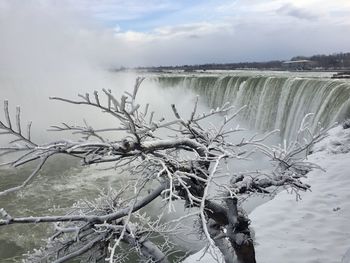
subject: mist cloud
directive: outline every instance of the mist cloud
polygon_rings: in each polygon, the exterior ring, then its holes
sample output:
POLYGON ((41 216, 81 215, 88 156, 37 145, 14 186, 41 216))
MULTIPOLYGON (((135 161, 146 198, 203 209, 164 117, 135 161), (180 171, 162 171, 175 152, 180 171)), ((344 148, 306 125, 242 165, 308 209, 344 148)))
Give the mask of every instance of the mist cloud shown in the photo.
MULTIPOLYGON (((47 141, 45 130, 51 125, 56 125, 63 121, 77 125, 83 125, 83 119, 96 127, 112 127, 116 124, 114 119, 88 107, 64 104, 56 101, 49 101, 49 96, 57 96, 74 99, 80 94, 97 90, 101 92, 102 88, 111 89, 118 97, 127 89, 132 89, 136 76, 132 73, 119 76, 109 70, 122 65, 140 64, 148 59, 153 60, 154 49, 144 49, 125 40, 116 38, 114 29, 104 28, 76 10, 68 8, 63 2, 29 0, 25 2, 14 0, 0 2, 0 108, 4 100, 9 100, 11 111, 13 115, 17 104, 22 107, 24 127, 28 120, 33 120, 33 138, 42 141, 47 141), (150 52, 151 56, 147 56, 144 52, 150 52)), ((155 88, 145 83, 141 87, 140 102, 151 102, 151 104, 159 104, 159 97, 154 94, 162 94, 160 108, 170 108, 166 101, 178 97, 173 95, 167 97, 166 92, 160 93, 155 88)), ((69 134, 58 134, 54 137, 67 136, 69 134)), ((2 113, 0 118, 4 119, 2 113)))
POLYGON ((77 94, 105 88, 120 91, 124 89, 123 83, 117 83, 108 71, 114 64, 118 64, 118 48, 113 46, 114 41, 113 36, 109 31, 99 30, 98 26, 92 24, 84 17, 68 9, 63 5, 51 3, 44 1, 11 1, 1 1, 0 15, 0 105, 6 99, 10 101, 10 105, 13 113, 16 104, 22 107, 24 124, 27 120, 33 120, 34 137, 42 140, 44 135, 43 131, 51 125, 66 121, 73 124, 81 124, 83 117, 94 124, 106 125, 110 119, 101 119, 97 111, 89 111, 85 108, 49 101, 49 96, 59 96, 69 98, 76 98, 77 94))

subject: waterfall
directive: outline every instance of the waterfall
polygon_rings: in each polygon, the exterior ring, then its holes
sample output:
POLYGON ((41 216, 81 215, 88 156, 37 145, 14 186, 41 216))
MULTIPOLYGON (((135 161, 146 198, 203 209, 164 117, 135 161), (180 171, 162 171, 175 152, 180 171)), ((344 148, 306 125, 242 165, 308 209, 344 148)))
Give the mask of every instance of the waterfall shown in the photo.
POLYGON ((296 133, 302 120, 307 113, 314 113, 311 130, 313 131, 320 125, 325 128, 334 123, 350 117, 350 81, 338 80, 326 78, 318 78, 290 76, 241 74, 231 75, 198 75, 163 75, 155 77, 154 80, 162 87, 181 87, 189 89, 205 98, 209 106, 215 108, 229 101, 238 108, 242 106, 247 105, 246 109, 242 112, 241 117, 251 128, 262 131, 266 131, 277 129, 281 130, 281 137, 290 141, 296 133))

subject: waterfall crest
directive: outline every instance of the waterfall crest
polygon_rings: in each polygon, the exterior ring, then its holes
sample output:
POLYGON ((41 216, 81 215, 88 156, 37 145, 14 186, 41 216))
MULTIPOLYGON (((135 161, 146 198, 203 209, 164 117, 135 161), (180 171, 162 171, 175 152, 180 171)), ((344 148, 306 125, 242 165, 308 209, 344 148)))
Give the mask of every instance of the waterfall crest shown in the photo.
POLYGON ((245 105, 248 107, 242 112, 241 117, 252 128, 262 131, 267 131, 275 129, 280 129, 282 138, 291 140, 298 129, 301 122, 305 115, 309 113, 314 113, 312 130, 316 130, 318 122, 323 127, 327 127, 337 121, 341 121, 350 117, 350 82, 325 78, 304 78, 292 76, 243 75, 239 75, 229 76, 219 75, 190 75, 169 75, 159 76, 155 78, 156 82, 162 87, 180 87, 193 90, 196 93, 206 98, 207 102, 210 107, 217 107, 226 102, 230 102, 238 108, 245 105))

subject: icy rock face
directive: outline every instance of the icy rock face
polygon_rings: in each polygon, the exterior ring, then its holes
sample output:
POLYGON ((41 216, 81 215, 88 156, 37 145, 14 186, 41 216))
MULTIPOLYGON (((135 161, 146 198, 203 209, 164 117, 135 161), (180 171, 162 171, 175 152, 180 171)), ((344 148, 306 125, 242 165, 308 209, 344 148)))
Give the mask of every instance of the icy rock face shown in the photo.
POLYGON ((349 129, 350 127, 350 119, 348 119, 344 121, 342 125, 343 127, 343 129, 349 129))

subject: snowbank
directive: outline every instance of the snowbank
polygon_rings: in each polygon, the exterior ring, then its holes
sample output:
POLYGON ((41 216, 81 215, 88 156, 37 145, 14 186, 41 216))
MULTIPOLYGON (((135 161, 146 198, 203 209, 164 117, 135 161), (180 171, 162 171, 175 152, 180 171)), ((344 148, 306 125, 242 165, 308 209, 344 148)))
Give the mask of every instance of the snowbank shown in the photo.
MULTIPOLYGON (((316 163, 327 171, 313 170, 304 181, 311 185, 312 191, 300 193, 303 200, 296 201, 295 194, 282 191, 272 200, 256 208, 250 215, 252 226, 255 232, 257 263, 264 263, 350 263, 350 129, 345 130, 339 126, 329 132, 330 136, 314 146, 314 153, 308 156, 309 161, 316 163)), ((185 259, 186 263, 198 262, 207 263, 214 262, 209 254, 201 258, 203 250, 185 259)))
MULTIPOLYGON (((350 247, 350 129, 344 130, 340 126, 330 130, 330 136, 316 145, 313 154, 308 157, 309 161, 317 163, 327 171, 316 170, 309 173, 306 180, 311 186, 312 192, 301 193, 302 200, 296 202, 295 195, 284 191, 280 193, 271 201, 255 209, 250 215, 255 232, 257 260, 258 263, 304 263, 339 263, 350 247)), ((350 262, 349 257, 344 257, 343 262, 350 262)))

